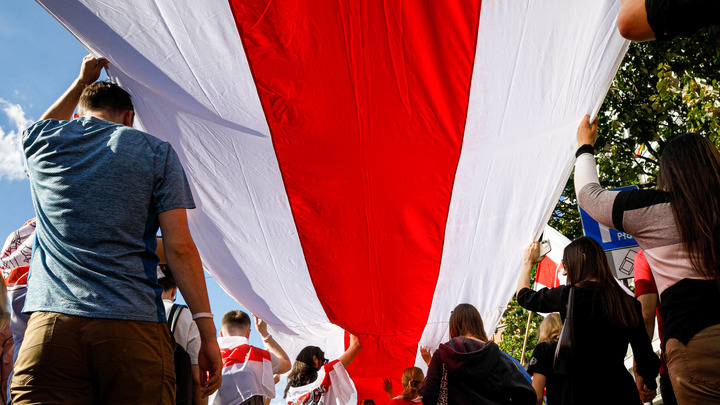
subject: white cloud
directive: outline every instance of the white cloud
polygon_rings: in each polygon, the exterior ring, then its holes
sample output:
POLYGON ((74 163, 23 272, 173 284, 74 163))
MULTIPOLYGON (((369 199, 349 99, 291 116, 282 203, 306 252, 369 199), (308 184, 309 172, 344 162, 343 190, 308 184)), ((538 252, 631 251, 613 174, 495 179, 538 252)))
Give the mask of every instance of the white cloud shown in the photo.
POLYGON ((7 130, 0 125, 0 180, 4 179, 11 180, 19 180, 25 178, 24 165, 24 159, 21 144, 22 131, 34 121, 27 118, 21 106, 0 98, 0 107, 5 115, 8 117, 11 128, 7 130))

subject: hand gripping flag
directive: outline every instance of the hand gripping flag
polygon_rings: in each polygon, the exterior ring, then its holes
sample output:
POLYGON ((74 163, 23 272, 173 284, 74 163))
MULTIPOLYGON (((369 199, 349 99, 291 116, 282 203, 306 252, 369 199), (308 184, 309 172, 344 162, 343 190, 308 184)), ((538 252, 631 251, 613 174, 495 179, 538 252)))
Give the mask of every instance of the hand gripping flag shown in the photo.
POLYGON ((576 127, 584 114, 597 112, 627 45, 614 26, 619 3, 615 0, 448 0, 442 1, 382 0, 210 0, 191 3, 173 0, 38 0, 41 5, 96 55, 110 59, 110 76, 132 93, 140 128, 173 143, 189 176, 198 207, 188 215, 205 267, 228 293, 264 320, 292 358, 307 344, 320 346, 333 359, 344 351, 343 328, 359 336, 364 347, 349 369, 362 397, 382 398, 381 377, 398 378, 406 367, 421 363, 417 343, 434 346, 446 339, 450 311, 459 303, 474 303, 492 331, 514 290, 523 248, 541 232, 572 169, 576 127))

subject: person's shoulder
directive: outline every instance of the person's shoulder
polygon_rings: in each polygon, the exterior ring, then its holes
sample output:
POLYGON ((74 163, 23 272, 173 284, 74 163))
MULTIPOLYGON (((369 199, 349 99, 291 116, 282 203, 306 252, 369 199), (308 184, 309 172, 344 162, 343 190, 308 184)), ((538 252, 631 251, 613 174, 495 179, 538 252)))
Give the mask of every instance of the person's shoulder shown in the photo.
POLYGON ((537 344, 533 352, 533 356, 537 355, 544 356, 550 353, 554 356, 555 351, 557 346, 557 341, 544 341, 546 342, 541 342, 537 344))
POLYGON ((468 338, 463 336, 460 336, 453 338, 439 346, 439 353, 445 357, 454 355, 455 354, 463 354, 474 353, 482 351, 484 352, 499 351, 499 347, 492 341, 485 342, 475 339, 468 338))
POLYGON ((149 145, 154 149, 164 146, 166 147, 170 145, 168 142, 161 139, 153 135, 139 129, 122 125, 118 125, 117 132, 124 136, 129 136, 142 139, 149 145))
POLYGON ((38 136, 49 132, 54 131, 67 124, 73 121, 63 121, 55 119, 46 119, 34 122, 23 131, 23 137, 28 137, 32 135, 38 136))
POLYGON ((538 373, 545 375, 552 373, 552 368, 557 342, 558 341, 545 341, 537 344, 533 351, 533 353, 529 363, 527 371, 529 374, 538 373))

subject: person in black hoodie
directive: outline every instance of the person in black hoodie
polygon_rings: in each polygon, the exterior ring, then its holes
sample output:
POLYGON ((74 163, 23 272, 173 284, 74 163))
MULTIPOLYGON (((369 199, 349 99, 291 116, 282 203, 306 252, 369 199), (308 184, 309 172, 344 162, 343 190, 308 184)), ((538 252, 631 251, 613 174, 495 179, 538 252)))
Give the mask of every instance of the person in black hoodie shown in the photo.
POLYGON ((427 375, 420 389, 423 405, 443 403, 461 405, 504 404, 530 405, 535 403, 536 395, 531 385, 517 366, 499 348, 494 342, 489 341, 485 333, 481 316, 475 307, 469 304, 459 304, 451 314, 449 325, 451 340, 441 345, 433 355, 429 365, 427 375))

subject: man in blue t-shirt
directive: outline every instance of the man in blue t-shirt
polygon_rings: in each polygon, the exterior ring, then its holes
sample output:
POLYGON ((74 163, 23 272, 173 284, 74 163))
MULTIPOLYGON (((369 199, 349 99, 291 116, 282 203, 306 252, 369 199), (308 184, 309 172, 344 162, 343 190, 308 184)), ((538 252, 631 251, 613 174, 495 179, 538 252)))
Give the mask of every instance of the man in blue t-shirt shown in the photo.
POLYGON ((107 62, 88 55, 84 58, 79 76, 62 96, 22 136, 37 223, 24 313, 32 313, 16 364, 11 386, 12 403, 137 403, 174 404, 173 342, 166 321, 161 288, 157 281, 156 233, 159 227, 163 233, 165 255, 196 323, 201 337, 199 364, 205 397, 220 386, 221 360, 199 255, 188 229, 186 210, 195 207, 189 186, 178 157, 170 144, 131 127, 135 113, 129 94, 115 84, 96 81, 107 62), (80 118, 70 120, 77 105, 80 118))

